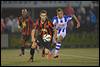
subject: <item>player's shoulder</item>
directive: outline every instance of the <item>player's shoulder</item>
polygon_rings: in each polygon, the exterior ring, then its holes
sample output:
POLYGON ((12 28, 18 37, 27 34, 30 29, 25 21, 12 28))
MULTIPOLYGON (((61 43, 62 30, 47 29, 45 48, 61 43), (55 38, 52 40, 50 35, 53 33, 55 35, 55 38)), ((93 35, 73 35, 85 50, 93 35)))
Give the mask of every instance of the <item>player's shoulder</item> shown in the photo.
POLYGON ((64 15, 64 18, 68 18, 72 16, 70 16, 64 15))
POLYGON ((54 15, 53 19, 57 19, 59 17, 55 16, 54 15))
POLYGON ((58 21, 58 17, 56 16, 55 15, 52 19, 52 23, 54 20, 58 21))
POLYGON ((72 16, 70 16, 64 15, 65 21, 73 19, 72 18, 72 16))

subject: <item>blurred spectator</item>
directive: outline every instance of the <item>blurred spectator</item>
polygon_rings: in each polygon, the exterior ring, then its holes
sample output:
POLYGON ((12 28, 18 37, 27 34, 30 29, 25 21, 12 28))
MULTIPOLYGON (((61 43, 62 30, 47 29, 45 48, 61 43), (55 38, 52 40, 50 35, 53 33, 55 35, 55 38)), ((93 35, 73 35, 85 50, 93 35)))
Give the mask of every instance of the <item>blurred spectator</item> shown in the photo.
POLYGON ((78 10, 78 12, 80 16, 80 18, 81 24, 85 24, 86 16, 86 9, 81 5, 78 10), (83 19, 84 19, 84 20, 83 21, 83 19))
POLYGON ((91 11, 89 11, 89 18, 91 29, 91 31, 94 31, 95 30, 96 22, 96 15, 91 11))
POLYGON ((37 5, 37 1, 34 1, 34 4, 37 5))
POLYGON ((89 11, 91 11, 95 13, 96 13, 95 7, 93 2, 91 2, 89 6, 89 8, 90 6, 89 11))
POLYGON ((77 8, 76 13, 77 16, 79 21, 80 21, 80 24, 81 28, 80 26, 81 29, 79 30, 84 31, 85 31, 87 27, 88 22, 86 22, 86 11, 85 7, 82 6, 82 4, 77 8))
POLYGON ((87 22, 89 22, 88 26, 89 24, 89 31, 94 31, 96 29, 96 25, 97 21, 96 22, 98 13, 96 12, 98 12, 94 6, 94 4, 95 3, 91 2, 87 10, 87 22))
POLYGON ((90 20, 91 24, 95 25, 96 23, 96 15, 91 11, 90 10, 90 14, 89 17, 90 15, 90 20))
POLYGON ((7 29, 7 32, 10 33, 11 33, 12 24, 12 20, 8 17, 6 18, 5 19, 7 28, 6 26, 7 29))
POLYGON ((69 16, 72 16, 75 12, 73 6, 72 8, 70 1, 67 6, 64 10, 65 14, 69 16))
POLYGON ((13 18, 12 23, 13 21, 13 25, 12 32, 17 32, 18 28, 18 21, 17 17, 15 18, 13 18))
POLYGON ((4 32, 5 30, 5 25, 4 20, 5 19, 1 18, 1 32, 4 32))

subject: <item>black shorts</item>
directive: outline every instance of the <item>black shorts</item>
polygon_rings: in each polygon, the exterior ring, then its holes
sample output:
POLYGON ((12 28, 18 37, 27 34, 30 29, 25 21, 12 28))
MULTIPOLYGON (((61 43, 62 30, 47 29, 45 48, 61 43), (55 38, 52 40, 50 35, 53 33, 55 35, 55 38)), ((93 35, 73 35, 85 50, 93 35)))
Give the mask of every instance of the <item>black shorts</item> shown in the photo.
POLYGON ((39 46, 44 48, 51 49, 51 42, 44 42, 44 41, 41 36, 42 35, 38 35, 37 40, 38 40, 38 44, 39 46))
POLYGON ((44 48, 46 48, 50 50, 51 50, 51 42, 44 42, 44 48))

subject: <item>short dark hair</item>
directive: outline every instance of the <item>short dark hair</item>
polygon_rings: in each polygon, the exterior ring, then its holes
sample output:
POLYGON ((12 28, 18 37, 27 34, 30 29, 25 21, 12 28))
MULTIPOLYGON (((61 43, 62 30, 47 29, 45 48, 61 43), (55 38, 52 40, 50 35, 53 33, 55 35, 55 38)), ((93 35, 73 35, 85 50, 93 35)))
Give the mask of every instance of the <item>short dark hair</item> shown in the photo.
POLYGON ((25 8, 23 8, 22 11, 27 11, 27 12, 29 11, 25 8))
POLYGON ((41 10, 40 15, 42 13, 46 13, 47 15, 47 11, 45 10, 41 10))
POLYGON ((60 12, 64 10, 60 9, 62 8, 58 8, 56 11, 56 12, 60 12))

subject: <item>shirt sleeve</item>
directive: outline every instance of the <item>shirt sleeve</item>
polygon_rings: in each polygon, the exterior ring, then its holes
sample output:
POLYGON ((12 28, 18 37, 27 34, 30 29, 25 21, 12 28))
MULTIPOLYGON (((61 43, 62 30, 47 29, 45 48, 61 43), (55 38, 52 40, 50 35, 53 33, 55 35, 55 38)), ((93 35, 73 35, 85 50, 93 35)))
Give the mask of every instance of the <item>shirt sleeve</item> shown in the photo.
POLYGON ((71 18, 73 17, 69 16, 66 18, 68 23, 69 22, 73 19, 71 18))
POLYGON ((29 16, 29 20, 31 28, 34 28, 34 23, 32 18, 30 17, 29 16))
POLYGON ((56 18, 57 17, 53 17, 52 22, 54 26, 57 22, 56 19, 56 18))

